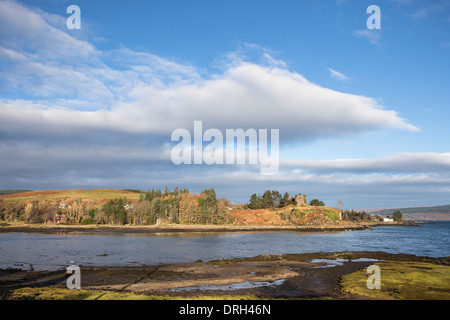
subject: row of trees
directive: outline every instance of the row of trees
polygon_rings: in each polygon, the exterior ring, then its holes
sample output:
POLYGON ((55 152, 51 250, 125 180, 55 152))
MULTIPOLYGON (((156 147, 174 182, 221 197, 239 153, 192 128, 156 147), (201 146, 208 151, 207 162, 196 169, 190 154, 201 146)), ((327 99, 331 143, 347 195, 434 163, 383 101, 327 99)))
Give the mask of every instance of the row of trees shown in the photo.
POLYGON ((275 190, 269 191, 271 190, 266 190, 263 195, 252 194, 250 198, 249 203, 247 207, 250 209, 257 209, 278 208, 285 207, 292 204, 296 204, 295 199, 291 198, 288 192, 285 192, 283 196, 281 196, 280 192, 275 190))
MULTIPOLYGON (((382 221, 383 217, 379 215, 377 215, 369 214, 364 211, 347 210, 343 210, 342 213, 342 219, 345 220, 357 222, 358 221, 382 221)), ((394 221, 401 221, 402 219, 402 215, 400 211, 396 210, 394 212, 392 217, 394 221)))
POLYGON ((317 199, 314 199, 310 201, 309 205, 314 206, 325 206, 324 202, 317 199))
POLYGON ((217 199, 216 193, 213 188, 203 190, 199 195, 189 193, 188 189, 181 189, 175 188, 174 192, 166 189, 163 193, 160 189, 140 193, 140 200, 136 203, 129 201, 125 198, 111 200, 102 207, 92 218, 93 222, 97 223, 112 224, 124 224, 141 225, 161 223, 190 224, 223 224, 232 223, 234 218, 228 213, 230 204, 225 198, 217 199))
POLYGON ((216 193, 213 188, 205 189, 199 194, 192 194, 186 189, 176 187, 172 192, 167 188, 163 191, 154 189, 150 191, 141 192, 139 201, 122 198, 113 199, 102 205, 91 199, 58 199, 27 201, 13 201, 7 202, 0 199, 0 220, 7 221, 22 221, 28 223, 44 223, 50 221, 57 221, 71 223, 94 224, 124 224, 141 225, 161 223, 198 224, 227 224, 235 221, 229 213, 231 204, 224 198, 217 199, 216 193))
MULTIPOLYGON (((282 197, 280 192, 275 190, 269 191, 271 190, 266 190, 262 196, 255 193, 251 195, 249 202, 250 203, 246 206, 250 209, 257 209, 280 208, 285 207, 291 205, 297 205, 296 199, 290 196, 286 191, 282 197)), ((309 205, 314 206, 325 206, 324 202, 317 199, 314 199, 309 202, 309 205)))
POLYGON ((16 201, 5 201, 0 198, 0 220, 11 222, 42 223, 44 223, 50 220, 54 220, 57 215, 64 215, 65 220, 77 223, 81 222, 85 217, 94 207, 93 203, 82 199, 74 199, 62 203, 61 200, 53 199, 48 200, 16 201))
POLYGON ((153 189, 150 191, 146 191, 144 192, 140 191, 140 196, 139 201, 141 202, 145 200, 146 201, 151 201, 156 198, 166 197, 171 196, 175 196, 175 197, 182 194, 189 194, 189 192, 188 188, 181 188, 175 187, 173 191, 170 191, 166 186, 164 192, 163 192, 159 189, 153 189))
POLYGON ((374 221, 374 217, 364 211, 347 210, 343 210, 342 213, 342 219, 344 220, 356 222, 357 221, 374 221))

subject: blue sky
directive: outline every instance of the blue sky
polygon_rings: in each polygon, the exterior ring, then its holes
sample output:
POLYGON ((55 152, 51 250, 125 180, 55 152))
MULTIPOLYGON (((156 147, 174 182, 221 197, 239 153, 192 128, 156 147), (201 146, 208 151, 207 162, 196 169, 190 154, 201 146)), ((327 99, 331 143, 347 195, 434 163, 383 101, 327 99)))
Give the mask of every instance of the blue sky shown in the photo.
POLYGON ((450 108, 450 3, 446 1, 393 0, 373 1, 340 0, 330 1, 98 1, 24 1, 0 0, 0 147, 1 153, 0 188, 56 189, 61 188, 139 188, 146 189, 182 186, 196 192, 213 185, 219 194, 237 203, 246 202, 251 194, 270 189, 306 194, 334 207, 339 199, 349 208, 365 208, 448 204, 450 192, 450 154, 448 148, 450 108), (201 120, 207 128, 280 129, 280 172, 273 176, 262 176, 252 166, 175 166, 170 159, 170 133, 177 128, 191 128, 194 120, 201 120), (74 3, 81 8, 81 30, 68 30, 66 8, 74 3), (373 3, 381 8, 381 30, 368 30, 366 8, 373 3))

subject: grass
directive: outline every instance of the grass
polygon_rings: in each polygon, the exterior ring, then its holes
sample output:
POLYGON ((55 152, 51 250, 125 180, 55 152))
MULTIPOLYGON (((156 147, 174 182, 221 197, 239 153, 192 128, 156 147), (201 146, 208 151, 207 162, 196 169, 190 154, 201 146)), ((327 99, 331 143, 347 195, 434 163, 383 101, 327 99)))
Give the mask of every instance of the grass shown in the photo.
MULTIPOLYGON (((233 294, 182 296, 145 295, 136 294, 127 292, 117 292, 102 290, 71 290, 59 288, 50 288, 22 288, 11 291, 8 297, 9 300, 114 300, 198 300, 269 300, 298 300, 298 298, 278 297, 280 298, 266 297, 260 296, 253 294, 249 294, 231 295, 233 294)), ((312 297, 302 298, 299 300, 334 300, 334 298, 326 296, 321 297, 312 297)))
POLYGON ((370 274, 366 274, 366 268, 342 277, 341 286, 343 291, 362 296, 378 299, 395 299, 418 300, 450 300, 450 266, 431 264, 432 263, 400 261, 378 262, 375 264, 381 268, 381 289, 368 289, 366 281, 370 274))
POLYGON ((325 209, 322 213, 329 217, 331 220, 336 221, 340 220, 339 216, 336 212, 336 211, 328 209, 325 209))
POLYGON ((128 292, 118 292, 102 290, 73 290, 58 288, 22 288, 11 291, 8 298, 10 300, 187 300, 185 299, 194 300, 251 300, 262 299, 253 294, 245 295, 222 295, 218 296, 210 295, 201 295, 193 297, 173 296, 145 295, 136 294, 128 292))
POLYGON ((121 293, 109 291, 91 290, 74 290, 55 288, 21 288, 10 292, 9 299, 12 300, 154 300, 154 297, 150 296, 146 296, 129 293, 121 293))

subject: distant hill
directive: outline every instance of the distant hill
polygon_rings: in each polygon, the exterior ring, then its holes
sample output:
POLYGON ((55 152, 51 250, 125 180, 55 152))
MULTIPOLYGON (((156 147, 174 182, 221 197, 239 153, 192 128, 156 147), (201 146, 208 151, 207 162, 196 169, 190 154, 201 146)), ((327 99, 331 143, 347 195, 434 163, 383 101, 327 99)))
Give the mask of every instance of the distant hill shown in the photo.
POLYGON ((11 189, 9 190, 0 190, 0 196, 5 195, 15 194, 20 193, 32 191, 33 190, 19 189, 11 189))
POLYGON ((402 214, 404 219, 409 220, 450 220, 450 205, 445 205, 441 206, 415 207, 390 208, 366 210, 369 214, 388 215, 392 215, 394 211, 399 210, 402 214))
POLYGON ((128 199, 139 199, 139 193, 129 191, 113 189, 99 189, 91 190, 78 189, 74 190, 54 190, 32 191, 28 191, 12 193, 0 195, 0 199, 4 199, 5 201, 30 200, 42 200, 62 198, 79 198, 84 199, 107 200, 118 198, 126 197, 128 199))

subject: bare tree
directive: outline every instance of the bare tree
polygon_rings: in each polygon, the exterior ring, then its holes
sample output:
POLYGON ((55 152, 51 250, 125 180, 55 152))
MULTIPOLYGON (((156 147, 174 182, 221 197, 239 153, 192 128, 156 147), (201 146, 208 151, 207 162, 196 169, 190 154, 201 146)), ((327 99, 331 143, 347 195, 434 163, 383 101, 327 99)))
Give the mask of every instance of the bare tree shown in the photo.
POLYGON ((342 200, 338 200, 337 202, 337 206, 339 210, 343 210, 344 206, 344 202, 342 200))

